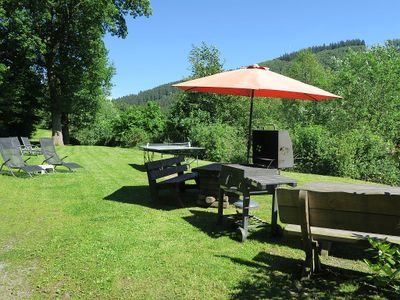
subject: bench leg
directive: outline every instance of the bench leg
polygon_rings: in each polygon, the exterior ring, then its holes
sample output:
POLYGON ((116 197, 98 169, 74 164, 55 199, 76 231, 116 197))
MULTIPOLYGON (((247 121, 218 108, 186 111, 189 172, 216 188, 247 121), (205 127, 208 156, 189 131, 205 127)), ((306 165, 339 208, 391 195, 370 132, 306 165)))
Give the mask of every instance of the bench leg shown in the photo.
POLYGON ((158 189, 154 187, 150 187, 150 193, 152 202, 157 203, 159 202, 158 195, 158 189))
POLYGON ((323 241, 322 243, 321 241, 320 252, 321 256, 329 256, 329 252, 331 248, 332 242, 328 241, 323 241))
POLYGON ((180 207, 184 208, 185 207, 183 203, 181 198, 180 185, 176 185, 174 189, 175 193, 175 197, 177 201, 177 203, 180 207))
POLYGON ((313 241, 308 244, 312 247, 307 247, 305 253, 306 251, 306 257, 303 268, 302 273, 302 278, 309 278, 315 273, 319 272, 321 269, 321 265, 319 257, 318 248, 318 243, 315 241, 313 241))

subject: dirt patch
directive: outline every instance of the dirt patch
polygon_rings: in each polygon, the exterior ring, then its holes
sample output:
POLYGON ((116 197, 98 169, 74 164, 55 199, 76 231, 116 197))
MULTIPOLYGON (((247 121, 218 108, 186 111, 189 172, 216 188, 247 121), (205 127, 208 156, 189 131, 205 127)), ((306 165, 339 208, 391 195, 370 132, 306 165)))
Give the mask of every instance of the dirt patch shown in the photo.
MULTIPOLYGON (((0 261, 0 299, 22 299, 29 298, 30 294, 30 290, 28 285, 26 282, 27 275, 34 270, 34 267, 26 267, 18 268, 14 270, 9 270, 8 265, 5 261, 0 261)), ((0 248, 0 253, 5 253, 12 250, 13 247, 12 244, 7 244, 0 248)))

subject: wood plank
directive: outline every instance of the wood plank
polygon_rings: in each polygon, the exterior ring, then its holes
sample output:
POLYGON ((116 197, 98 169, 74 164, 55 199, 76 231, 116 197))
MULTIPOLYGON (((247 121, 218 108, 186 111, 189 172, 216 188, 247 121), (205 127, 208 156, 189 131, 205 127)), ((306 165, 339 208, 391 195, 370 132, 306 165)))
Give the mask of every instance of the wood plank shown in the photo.
MULTIPOLYGON (((327 240, 335 242, 355 242, 369 238, 387 239, 387 241, 398 244, 400 244, 400 237, 398 236, 378 234, 372 234, 367 232, 363 232, 343 230, 322 228, 312 226, 311 230, 313 238, 317 240, 327 240)), ((301 236, 301 229, 300 225, 290 224, 284 227, 284 234, 289 235, 301 236)))
POLYGON ((309 204, 311 209, 326 209, 338 211, 343 211, 358 212, 378 214, 397 216, 400 216, 400 195, 384 195, 380 194, 376 195, 370 194, 355 194, 340 192, 315 192, 309 191, 309 204))
POLYGON ((297 201, 298 203, 299 190, 295 189, 291 189, 283 187, 280 187, 276 189, 276 193, 279 207, 280 206, 293 206, 297 207, 298 205, 297 201))
POLYGON ((156 170, 150 171, 150 175, 151 179, 157 179, 165 177, 170 175, 175 174, 186 171, 187 169, 187 165, 179 165, 177 166, 166 167, 166 168, 160 170, 156 170))
POLYGON ((288 206, 282 206, 278 204, 279 209, 278 210, 279 218, 282 223, 289 224, 300 224, 298 209, 298 207, 288 206))
POLYGON ((176 156, 178 157, 174 157, 160 160, 145 163, 147 170, 152 171, 150 170, 155 170, 164 168, 168 166, 174 165, 180 163, 184 161, 184 157, 182 156, 176 156))
POLYGON ((394 235, 400 235, 400 217, 387 215, 358 212, 338 211, 334 210, 310 209, 310 222, 311 226, 348 230, 352 230, 366 232, 394 235))
POLYGON ((187 173, 171 178, 170 178, 164 181, 157 183, 161 185, 166 185, 176 183, 181 183, 189 180, 194 179, 197 177, 197 173, 187 173))

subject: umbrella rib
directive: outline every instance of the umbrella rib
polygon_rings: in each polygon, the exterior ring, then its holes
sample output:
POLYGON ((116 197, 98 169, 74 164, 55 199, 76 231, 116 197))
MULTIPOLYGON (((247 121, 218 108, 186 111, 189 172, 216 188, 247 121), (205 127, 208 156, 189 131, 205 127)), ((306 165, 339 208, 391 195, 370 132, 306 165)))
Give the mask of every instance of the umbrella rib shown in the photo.
POLYGON ((310 94, 305 93, 304 95, 306 95, 310 97, 311 99, 312 97, 312 100, 318 101, 318 99, 314 97, 310 94))

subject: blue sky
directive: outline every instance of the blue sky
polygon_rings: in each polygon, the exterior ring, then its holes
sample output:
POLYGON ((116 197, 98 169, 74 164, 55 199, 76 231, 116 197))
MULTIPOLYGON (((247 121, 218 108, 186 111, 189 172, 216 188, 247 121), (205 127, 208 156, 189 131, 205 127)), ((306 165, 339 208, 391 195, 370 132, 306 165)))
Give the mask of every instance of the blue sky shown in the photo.
POLYGON ((113 80, 112 98, 140 92, 158 85, 181 79, 189 75, 188 55, 193 45, 199 46, 202 41, 219 49, 226 69, 236 68, 267 60, 306 47, 356 38, 364 39, 368 45, 382 44, 387 39, 400 38, 400 1, 396 0, 349 0, 323 1, 305 0, 301 1, 235 0, 199 0, 195 1, 185 0, 151 0, 153 15, 148 18, 142 17, 135 19, 127 17, 129 33, 125 40, 107 35, 104 40, 111 60, 116 70, 113 80))

